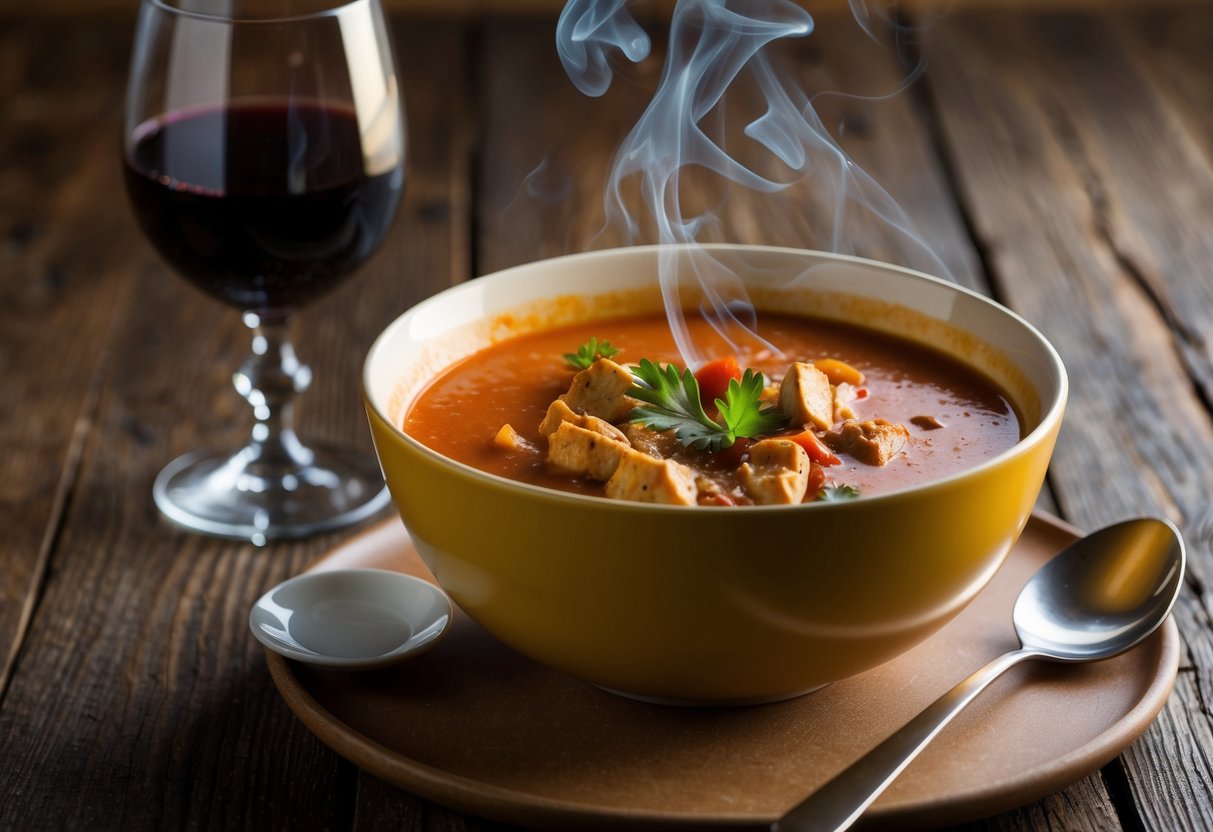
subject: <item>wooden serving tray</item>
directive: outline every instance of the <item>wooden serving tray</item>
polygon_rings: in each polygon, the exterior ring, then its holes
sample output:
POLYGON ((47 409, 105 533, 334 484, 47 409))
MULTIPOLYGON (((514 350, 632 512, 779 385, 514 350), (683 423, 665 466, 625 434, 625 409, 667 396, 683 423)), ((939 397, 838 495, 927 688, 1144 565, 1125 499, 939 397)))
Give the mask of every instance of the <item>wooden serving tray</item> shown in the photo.
MULTIPOLYGON (((271 675, 288 705, 323 742, 367 771, 425 798, 484 818, 530 826, 585 828, 763 828, 977 667, 1017 644, 1009 617, 1014 598, 1029 575, 1077 535, 1052 517, 1036 515, 995 579, 961 615, 927 641, 890 663, 786 703, 738 708, 679 708, 647 704, 622 698, 534 663, 497 642, 459 610, 447 639, 419 658, 392 669, 366 672, 321 671, 267 653, 271 675)), ((866 820, 897 829, 958 823, 1003 811, 1055 791, 1099 768, 1132 742, 1159 713, 1174 683, 1180 639, 1170 618, 1159 632, 1128 654, 1093 665, 1065 666, 1033 663, 1011 671, 977 699, 869 810, 866 820)), ((431 579, 398 519, 371 528, 330 553, 314 569, 362 566, 396 569, 431 579)))

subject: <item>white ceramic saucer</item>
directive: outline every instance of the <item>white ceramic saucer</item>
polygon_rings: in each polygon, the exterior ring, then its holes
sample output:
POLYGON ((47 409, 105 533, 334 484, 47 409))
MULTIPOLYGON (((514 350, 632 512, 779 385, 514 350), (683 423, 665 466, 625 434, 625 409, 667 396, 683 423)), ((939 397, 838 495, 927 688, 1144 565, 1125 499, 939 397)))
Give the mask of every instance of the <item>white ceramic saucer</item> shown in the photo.
POLYGON ((278 654, 310 665, 342 669, 368 669, 386 666, 429 649, 447 633, 452 617, 452 605, 446 594, 432 583, 394 571, 361 568, 343 569, 303 574, 275 586, 254 604, 248 620, 253 634, 264 646, 278 654))

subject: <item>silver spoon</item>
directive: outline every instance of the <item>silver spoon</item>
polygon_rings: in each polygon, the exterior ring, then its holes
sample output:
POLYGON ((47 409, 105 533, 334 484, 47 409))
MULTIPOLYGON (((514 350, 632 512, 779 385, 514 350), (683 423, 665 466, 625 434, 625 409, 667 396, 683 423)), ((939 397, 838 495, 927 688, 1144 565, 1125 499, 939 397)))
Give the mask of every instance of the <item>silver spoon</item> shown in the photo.
POLYGON ((1180 591, 1186 560, 1185 546, 1177 528, 1164 520, 1144 518, 1114 524, 1073 543, 1031 577, 1014 605, 1013 622, 1022 647, 999 657, 955 686, 903 727, 771 825, 772 832, 835 832, 849 828, 936 735, 992 681, 1010 668, 1028 659, 1073 663, 1107 659, 1131 649, 1155 631, 1167 617, 1180 591))

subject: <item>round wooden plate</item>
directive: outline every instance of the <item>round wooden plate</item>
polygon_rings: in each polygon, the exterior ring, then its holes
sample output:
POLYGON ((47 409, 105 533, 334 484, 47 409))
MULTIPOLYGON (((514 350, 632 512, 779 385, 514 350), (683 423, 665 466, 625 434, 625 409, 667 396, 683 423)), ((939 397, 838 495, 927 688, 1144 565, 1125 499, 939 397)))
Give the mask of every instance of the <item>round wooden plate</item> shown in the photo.
MULTIPOLYGON (((272 676, 289 707, 325 744, 366 770, 421 797, 485 818, 529 826, 588 828, 763 828, 972 671, 1017 644, 1009 618, 1014 598, 1029 575, 1076 536, 1074 530, 1040 514, 1033 517, 1007 563, 966 611, 926 642, 888 664, 797 699, 770 705, 725 709, 673 708, 627 700, 536 664, 500 644, 459 611, 448 638, 427 654, 396 668, 362 673, 317 670, 267 653, 272 676)), ((1039 798, 1097 770, 1132 742, 1159 713, 1174 683, 1179 654, 1178 632, 1170 619, 1158 633, 1128 654, 1086 667, 1035 663, 1013 670, 976 700, 870 808, 865 820, 893 828, 940 826, 987 816, 1039 798)), ((396 569, 431 579, 398 519, 379 524, 331 552, 314 569, 360 566, 396 569)))

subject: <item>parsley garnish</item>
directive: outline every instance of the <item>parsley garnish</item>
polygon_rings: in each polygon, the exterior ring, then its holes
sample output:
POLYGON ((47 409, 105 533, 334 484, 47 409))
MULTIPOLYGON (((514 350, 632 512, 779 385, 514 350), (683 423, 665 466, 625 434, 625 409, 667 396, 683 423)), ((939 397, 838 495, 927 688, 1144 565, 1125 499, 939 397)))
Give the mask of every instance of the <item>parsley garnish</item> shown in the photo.
POLYGON ((729 447, 740 437, 752 437, 777 431, 784 426, 786 419, 774 408, 762 409, 760 398, 765 385, 762 374, 746 369, 741 380, 731 379, 724 399, 715 402, 723 423, 711 419, 704 410, 697 380, 689 369, 678 370, 673 364, 662 366, 642 358, 638 367, 631 368, 635 382, 628 394, 646 404, 632 410, 629 421, 642 424, 658 432, 673 430, 675 438, 685 446, 717 452, 729 447))
POLYGON ((586 369, 595 361, 600 358, 609 358, 618 354, 620 350, 614 347, 606 340, 600 341, 592 336, 588 341, 580 346, 576 353, 563 354, 566 361, 573 369, 582 370, 586 369))
POLYGON ((817 500, 824 502, 842 502, 855 499, 859 497, 860 493, 858 489, 852 486, 844 484, 825 486, 817 495, 817 500))

